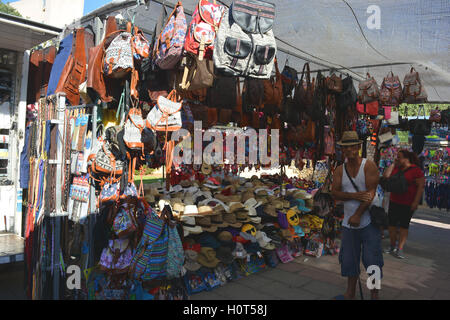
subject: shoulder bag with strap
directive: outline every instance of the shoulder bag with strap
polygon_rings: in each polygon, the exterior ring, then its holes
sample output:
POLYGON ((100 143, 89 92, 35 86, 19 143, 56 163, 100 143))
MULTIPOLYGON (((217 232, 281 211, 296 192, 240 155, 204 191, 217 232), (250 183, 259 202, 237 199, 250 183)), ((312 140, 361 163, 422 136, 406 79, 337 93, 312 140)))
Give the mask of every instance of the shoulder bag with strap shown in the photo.
POLYGON ((382 177, 380 180, 380 184, 385 191, 399 194, 403 194, 407 192, 408 190, 408 182, 406 179, 404 174, 409 170, 412 168, 410 166, 408 169, 404 170, 405 171, 400 170, 394 175, 388 178, 386 178, 382 177))
MULTIPOLYGON (((371 205, 369 209, 369 211, 371 219, 372 224, 373 224, 378 227, 383 226, 387 226, 388 224, 388 218, 384 208, 378 206, 372 205, 371 205)), ((348 172, 346 165, 347 164, 344 164, 344 168, 347 176, 350 181, 357 192, 360 192, 359 189, 353 180, 348 172)))

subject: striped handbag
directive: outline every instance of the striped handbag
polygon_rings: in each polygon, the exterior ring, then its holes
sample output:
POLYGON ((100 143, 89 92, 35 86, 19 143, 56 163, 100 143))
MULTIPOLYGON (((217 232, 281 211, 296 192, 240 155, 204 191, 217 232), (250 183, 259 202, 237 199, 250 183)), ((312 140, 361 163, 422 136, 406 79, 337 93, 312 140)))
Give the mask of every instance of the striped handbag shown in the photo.
POLYGON ((146 281, 159 278, 162 278, 166 276, 166 269, 168 249, 168 242, 169 242, 167 226, 163 220, 150 208, 149 208, 142 237, 135 251, 135 254, 132 260, 130 268, 130 275, 135 279, 146 281))

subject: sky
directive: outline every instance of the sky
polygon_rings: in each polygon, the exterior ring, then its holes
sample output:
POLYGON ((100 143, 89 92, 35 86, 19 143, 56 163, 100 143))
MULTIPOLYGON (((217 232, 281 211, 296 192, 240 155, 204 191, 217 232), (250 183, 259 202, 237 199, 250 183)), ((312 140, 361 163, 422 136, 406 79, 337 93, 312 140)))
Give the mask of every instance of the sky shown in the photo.
MULTIPOLYGON (((112 0, 85 0, 84 3, 84 8, 83 15, 85 15, 106 4, 112 2, 112 0)), ((18 1, 19 0, 7 0, 2 2, 6 3, 10 3, 18 1)))
POLYGON ((102 6, 108 3, 112 2, 112 0, 85 0, 84 3, 84 8, 83 15, 85 15, 102 6))

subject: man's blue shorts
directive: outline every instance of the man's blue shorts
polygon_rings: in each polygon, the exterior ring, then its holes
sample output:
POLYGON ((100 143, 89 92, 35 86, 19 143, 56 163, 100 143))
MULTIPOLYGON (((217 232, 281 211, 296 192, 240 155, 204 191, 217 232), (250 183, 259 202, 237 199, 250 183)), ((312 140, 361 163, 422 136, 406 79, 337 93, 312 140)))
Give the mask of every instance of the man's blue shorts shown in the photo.
POLYGON ((371 265, 375 265, 379 267, 382 275, 382 268, 384 264, 381 241, 381 233, 380 229, 371 224, 361 229, 353 229, 342 227, 341 238, 341 246, 339 256, 339 261, 341 265, 341 275, 345 277, 352 277, 359 276, 360 270, 361 250, 362 252, 362 260, 363 264, 366 269, 371 265))

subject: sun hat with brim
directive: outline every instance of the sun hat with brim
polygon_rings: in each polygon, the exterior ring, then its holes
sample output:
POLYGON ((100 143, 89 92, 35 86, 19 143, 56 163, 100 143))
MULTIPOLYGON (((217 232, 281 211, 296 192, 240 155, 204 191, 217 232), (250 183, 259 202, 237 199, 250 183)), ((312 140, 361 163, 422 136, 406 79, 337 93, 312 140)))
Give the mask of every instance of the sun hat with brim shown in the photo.
POLYGON ((220 261, 216 256, 216 252, 213 248, 207 247, 203 247, 198 255, 197 261, 203 266, 209 268, 214 268, 218 265, 220 261))
POLYGON ((265 213, 273 217, 278 217, 275 206, 269 204, 265 206, 264 207, 264 213, 265 213))
POLYGON ((282 201, 283 203, 283 207, 287 209, 288 208, 290 208, 290 202, 288 200, 284 200, 282 201))
POLYGON ((234 259, 231 248, 226 246, 222 246, 217 249, 216 257, 222 262, 227 265, 228 265, 232 263, 234 259))
POLYGON ((183 216, 197 216, 198 214, 198 209, 196 205, 185 205, 183 216))
POLYGON ((264 196, 268 196, 269 195, 266 189, 258 189, 260 190, 255 190, 256 195, 260 197, 264 196))
POLYGON ((241 223, 250 222, 250 218, 249 218, 247 213, 243 211, 240 211, 236 212, 236 218, 237 222, 241 223))
POLYGON ((282 201, 280 200, 274 200, 276 201, 272 201, 271 203, 276 209, 280 209, 279 210, 284 208, 284 205, 282 201))
POLYGON ((266 198, 268 197, 258 197, 254 198, 261 204, 259 205, 265 205, 269 203, 268 199, 266 198))
POLYGON ((202 205, 198 206, 198 215, 201 216, 210 216, 219 214, 221 214, 216 211, 215 213, 214 211, 210 206, 206 205, 202 205))
POLYGON ((184 204, 180 203, 174 203, 174 205, 172 207, 172 211, 173 215, 179 218, 181 217, 184 211, 184 204))
POLYGON ((171 186, 169 190, 169 192, 171 195, 177 193, 181 192, 183 191, 183 187, 182 186, 177 184, 178 185, 171 186))
POLYGON ((217 227, 212 226, 211 220, 210 217, 200 216, 196 216, 198 217, 195 217, 196 224, 202 227, 203 231, 209 232, 213 232, 217 231, 217 227))
POLYGON ((226 223, 223 219, 223 215, 221 214, 216 214, 218 215, 211 216, 211 222, 212 226, 215 226, 219 228, 228 227, 228 223, 226 223))
POLYGON ((225 222, 231 227, 236 228, 240 228, 242 227, 242 223, 237 221, 236 215, 232 213, 227 214, 223 215, 224 222, 225 222))
POLYGON ((181 219, 181 223, 183 227, 183 229, 187 231, 191 234, 199 234, 203 232, 202 227, 197 225, 194 217, 182 216, 181 219))
POLYGON ((262 220, 262 218, 260 217, 254 216, 256 217, 249 216, 251 222, 256 224, 260 224, 262 220))
POLYGON ((185 260, 184 267, 188 270, 194 272, 198 270, 202 267, 197 261, 198 257, 198 253, 196 251, 190 250, 185 250, 184 252, 185 256, 185 260))
POLYGON ((364 142, 360 140, 358 135, 356 131, 345 131, 342 136, 342 138, 341 140, 337 142, 337 144, 343 146, 347 146, 358 145, 363 143, 364 142))
POLYGON ((232 253, 233 256, 238 259, 244 259, 247 257, 247 253, 242 243, 238 242, 237 241, 236 246, 232 253))
POLYGON ((242 203, 238 202, 231 202, 230 204, 229 202, 229 206, 230 210, 229 208, 230 213, 232 213, 242 209, 245 209, 245 207, 242 203))
POLYGON ((228 231, 222 231, 217 235, 217 239, 221 242, 227 242, 232 241, 232 234, 228 231))
POLYGON ((188 188, 192 186, 192 182, 189 180, 182 180, 180 183, 180 185, 184 188, 188 188))

